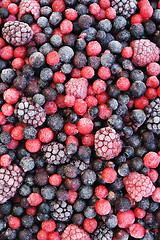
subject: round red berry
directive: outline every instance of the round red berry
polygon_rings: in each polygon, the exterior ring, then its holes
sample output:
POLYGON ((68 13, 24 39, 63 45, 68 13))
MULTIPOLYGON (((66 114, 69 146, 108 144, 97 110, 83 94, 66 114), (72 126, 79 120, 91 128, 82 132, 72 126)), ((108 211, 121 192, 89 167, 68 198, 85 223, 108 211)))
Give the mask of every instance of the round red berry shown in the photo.
POLYGON ((48 53, 46 59, 46 60, 49 65, 53 65, 53 66, 58 64, 59 60, 60 60, 59 57, 58 53, 55 51, 48 53))
POLYGON ((152 197, 153 201, 156 202, 160 203, 160 187, 157 187, 153 193, 151 197, 152 197))
POLYGON ((11 163, 11 157, 7 154, 5 154, 1 156, 0 159, 0 166, 4 167, 8 167, 11 163))
POLYGON ((53 79, 54 83, 63 83, 66 79, 66 78, 65 74, 59 71, 55 72, 53 75, 53 79))
POLYGON ((4 92, 4 93, 3 97, 6 102, 10 104, 14 104, 18 101, 19 97, 19 92, 14 88, 10 88, 8 89, 4 92))
POLYGON ((18 46, 20 47, 16 47, 14 51, 14 57, 17 58, 25 58, 26 56, 26 48, 23 46, 18 46))
POLYGON ((64 130, 67 135, 75 135, 79 132, 78 131, 76 124, 66 123, 64 127, 64 130))
POLYGON ((13 56, 13 48, 10 46, 6 46, 2 48, 0 54, 1 58, 4 58, 2 59, 8 60, 12 58, 13 56))
POLYGON ((135 108, 140 109, 142 109, 149 104, 149 99, 148 101, 147 97, 143 96, 142 97, 134 100, 134 102, 135 108))
POLYGON ((147 172, 147 176, 151 179, 152 182, 156 182, 158 178, 159 174, 158 173, 155 169, 149 169, 148 174, 147 172))
POLYGON ((92 15, 94 15, 98 14, 100 10, 100 6, 96 3, 92 3, 91 5, 90 3, 89 10, 92 15))
POLYGON ((104 93, 98 94, 96 96, 97 99, 99 104, 105 104, 107 101, 109 97, 108 96, 106 92, 102 92, 104 93))
POLYGON ((70 20, 66 19, 62 21, 60 25, 60 30, 62 34, 68 34, 72 32, 73 28, 73 24, 70 20))
POLYGON ((54 174, 50 176, 49 179, 49 183, 54 186, 59 186, 61 184, 62 180, 61 176, 58 174, 54 174))
POLYGON ((111 210, 111 206, 108 200, 102 199, 101 199, 97 201, 95 205, 95 209, 98 214, 101 215, 107 215, 111 210))
POLYGON ((156 76, 153 76, 149 77, 146 81, 146 86, 152 88, 157 88, 159 85, 159 81, 157 77, 156 76))
POLYGON ((23 138, 22 132, 24 128, 25 127, 23 127, 19 125, 19 126, 14 127, 12 131, 11 130, 11 135, 14 140, 22 140, 23 138))
POLYGON ((65 105, 68 107, 73 107, 75 103, 75 99, 76 100, 74 96, 72 95, 65 95, 64 100, 65 105))
POLYGON ((60 240, 61 238, 61 237, 58 232, 51 232, 53 233, 49 233, 48 238, 48 240, 60 240))
POLYGON ((53 139, 54 135, 53 131, 49 128, 43 128, 39 131, 38 136, 39 140, 43 143, 48 143, 53 139))
POLYGON ((99 112, 98 116, 102 119, 104 120, 108 119, 111 115, 112 114, 112 110, 108 108, 106 104, 102 104, 98 106, 99 112))
POLYGON ((42 202, 42 198, 40 194, 36 193, 31 193, 28 197, 27 199, 28 203, 32 206, 37 206, 42 202))
POLYGON ((100 53, 102 49, 100 43, 96 41, 91 41, 87 44, 86 51, 88 56, 96 56, 100 53))
POLYGON ((152 88, 148 88, 145 93, 146 97, 149 99, 153 99, 157 96, 157 92, 156 89, 152 88))
POLYGON ((112 183, 116 180, 117 176, 117 172, 112 168, 105 168, 102 172, 102 179, 107 183, 112 183))
POLYGON ((74 111, 79 115, 83 115, 87 110, 87 106, 86 102, 82 99, 76 99, 75 102, 74 107, 74 111))
POLYGON ((41 224, 43 230, 47 232, 53 232, 56 228, 56 224, 53 220, 49 219, 51 220, 46 220, 42 222, 42 226, 41 224))
POLYGON ((68 193, 68 197, 67 201, 72 204, 75 202, 78 196, 78 193, 75 191, 73 191, 69 190, 68 193))
POLYGON ((89 66, 86 66, 82 68, 81 72, 81 76, 87 79, 89 79, 93 77, 95 73, 93 68, 89 66))
POLYGON ((15 3, 11 3, 8 7, 8 9, 10 13, 15 15, 16 14, 18 13, 19 8, 18 7, 15 3))
POLYGON ((74 20, 78 17, 78 14, 76 10, 72 8, 69 8, 65 10, 65 17, 69 20, 73 21, 74 20))
POLYGON ((121 55, 122 53, 122 57, 127 58, 127 59, 132 57, 133 53, 133 51, 132 47, 124 47, 122 50, 121 55))
POLYGON ((151 18, 151 17, 153 13, 153 8, 149 5, 145 5, 141 7, 140 10, 140 15, 144 18, 151 18))
POLYGON ((100 198, 98 199, 105 198, 106 198, 108 194, 108 191, 106 187, 102 185, 100 185, 95 188, 95 193, 96 197, 100 198))
POLYGON ((21 225, 20 219, 19 218, 14 216, 10 216, 8 220, 8 222, 9 226, 13 229, 18 229, 21 225))
POLYGON ((48 240, 48 233, 42 229, 38 232, 37 237, 37 239, 40 240, 48 240))
POLYGON ((137 239, 138 238, 139 239, 140 237, 140 239, 144 237, 145 231, 144 227, 140 224, 138 223, 134 223, 136 224, 131 224, 129 227, 129 232, 131 236, 137 239))
POLYGON ((93 219, 86 218, 83 223, 84 230, 85 230, 90 233, 94 232, 94 231, 97 227, 97 223, 96 219, 92 218, 93 219))
POLYGON ((110 0, 100 0, 99 3, 101 7, 101 8, 106 9, 110 7, 110 0))
POLYGON ((127 228, 132 224, 135 222, 135 216, 133 212, 133 211, 130 210, 126 212, 118 212, 117 216, 118 224, 119 228, 127 228))
POLYGON ((146 214, 146 211, 138 207, 137 208, 136 207, 134 211, 135 217, 136 217, 140 219, 144 218, 146 214))
POLYGON ((77 126, 78 130, 81 134, 85 135, 91 133, 93 129, 93 125, 94 126, 92 121, 90 119, 86 118, 82 118, 78 121, 77 126))
POLYGON ((132 16, 131 19, 131 23, 134 24, 138 23, 142 23, 143 19, 141 15, 140 14, 136 14, 132 16))
POLYGON ((107 67, 102 67, 104 66, 100 67, 98 71, 98 75, 101 79, 106 80, 111 77, 111 72, 109 68, 107 67))
POLYGON ((74 136, 70 135, 72 136, 68 136, 65 143, 66 143, 66 147, 69 143, 72 143, 76 145, 77 147, 79 144, 78 139, 74 136))
POLYGON ((55 102, 53 101, 49 102, 46 102, 44 106, 44 111, 45 109, 46 114, 50 115, 56 113, 57 111, 57 106, 55 102))
POLYGON ((13 106, 11 104, 7 103, 3 104, 3 106, 1 108, 2 111, 5 116, 11 116, 13 114, 14 110, 13 106))
POLYGON ((122 77, 120 78, 119 78, 117 82, 117 87, 120 89, 118 90, 127 91, 128 90, 130 86, 130 82, 128 78, 122 77))
POLYGON ((63 12, 65 9, 65 4, 63 0, 55 0, 54 2, 53 0, 52 8, 54 12, 63 12))
POLYGON ((24 64, 24 60, 21 58, 15 58, 12 62, 12 67, 15 69, 21 69, 22 68, 24 64))
POLYGON ((101 94, 101 93, 105 92, 106 88, 106 84, 103 80, 99 79, 98 79, 96 80, 95 80, 92 86, 93 87, 93 91, 97 94, 101 94))
POLYGON ((35 153, 39 151, 41 147, 41 143, 39 139, 36 138, 32 140, 28 140, 25 142, 25 146, 28 151, 32 153, 35 153))
POLYGON ((97 99, 93 96, 87 96, 85 100, 85 101, 87 104, 88 108, 93 107, 91 106, 96 106, 98 103, 97 99))
POLYGON ((34 216, 36 213, 37 208, 35 207, 30 207, 26 209, 26 214, 34 216))
POLYGON ((143 159, 144 165, 145 167, 150 168, 157 168, 159 164, 160 160, 160 158, 157 153, 153 152, 150 152, 146 154, 143 159))
POLYGON ((105 14, 107 19, 113 20, 116 16, 116 12, 114 8, 110 7, 106 9, 105 14))
POLYGON ((2 49, 6 44, 4 40, 2 39, 4 38, 0 38, 0 48, 2 49))
POLYGON ((82 144, 85 146, 89 146, 89 147, 94 145, 94 135, 92 134, 89 134, 82 136, 82 137, 81 141, 82 139, 82 144))

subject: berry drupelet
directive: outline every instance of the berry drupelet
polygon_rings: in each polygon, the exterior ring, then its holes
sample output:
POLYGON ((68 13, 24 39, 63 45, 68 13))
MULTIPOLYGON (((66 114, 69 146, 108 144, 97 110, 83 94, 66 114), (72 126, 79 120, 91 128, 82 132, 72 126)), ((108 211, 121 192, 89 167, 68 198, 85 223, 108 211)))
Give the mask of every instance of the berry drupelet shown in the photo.
POLYGON ((55 220, 64 222, 69 221, 69 220, 71 217, 73 213, 73 209, 72 205, 71 205, 64 201, 52 201, 50 204, 50 209, 52 218, 55 220))

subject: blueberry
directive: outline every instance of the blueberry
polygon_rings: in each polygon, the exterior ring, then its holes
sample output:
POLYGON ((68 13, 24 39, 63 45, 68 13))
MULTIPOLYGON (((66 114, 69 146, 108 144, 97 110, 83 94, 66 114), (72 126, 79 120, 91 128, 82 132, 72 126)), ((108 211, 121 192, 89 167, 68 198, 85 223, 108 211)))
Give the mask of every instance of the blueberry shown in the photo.
POLYGON ((46 17, 42 16, 37 19, 37 23, 39 27, 43 28, 47 27, 48 23, 48 19, 46 17))
POLYGON ((77 212, 82 212, 86 205, 85 201, 82 199, 77 199, 73 205, 74 210, 77 212))
POLYGON ((87 29, 91 26, 93 21, 92 22, 92 18, 88 15, 81 15, 78 20, 78 22, 79 26, 82 30, 87 29))
POLYGON ((139 98, 143 96, 144 95, 146 90, 146 86, 145 83, 144 83, 140 81, 136 81, 131 85, 130 90, 131 96, 135 98, 139 98))
POLYGON ((113 40, 114 41, 110 41, 108 44, 108 49, 114 54, 120 54, 122 50, 122 48, 123 48, 121 43, 117 41, 113 40))
POLYGON ((51 69, 49 68, 43 68, 40 72, 40 78, 44 81, 48 81, 52 79, 53 77, 53 73, 51 69))
POLYGON ((115 31, 119 31, 125 27, 127 23, 126 19, 122 16, 116 16, 113 21, 113 29, 114 27, 115 31))
POLYGON ((136 69, 132 71, 131 70, 130 76, 131 80, 135 82, 136 81, 143 81, 144 79, 144 75, 143 71, 139 70, 140 69, 136 69))
POLYGON ((33 24, 34 20, 33 16, 31 15, 33 14, 24 14, 21 19, 21 21, 28 24, 29 26, 33 24))
POLYGON ((33 168, 34 170, 35 165, 34 160, 33 158, 28 156, 29 157, 23 157, 20 161, 20 165, 22 168, 24 172, 31 171, 33 168))
POLYGON ((93 185, 96 180, 96 175, 94 171, 89 169, 88 169, 84 171, 81 176, 82 183, 86 185, 93 185))
POLYGON ((41 196, 46 200, 52 200, 55 196, 55 187, 50 185, 45 185, 45 186, 41 188, 41 196))
POLYGON ((48 126, 54 131, 59 131, 63 128, 64 124, 64 121, 62 117, 60 116, 62 115, 56 114, 49 116, 47 122, 48 126))
POLYGON ((53 47, 61 47, 62 45, 62 40, 61 36, 54 34, 56 35, 53 35, 50 39, 50 43, 51 43, 53 47))
POLYGON ((98 24, 98 28, 101 30, 106 32, 110 32, 110 31, 112 28, 112 24, 110 20, 106 19, 105 20, 101 20, 98 24))
POLYGON ((46 55, 54 50, 52 46, 50 46, 52 45, 48 43, 44 43, 39 49, 39 50, 44 56, 48 56, 46 55))
POLYGON ((28 126, 24 128, 22 132, 22 134, 25 140, 26 139, 35 139, 37 134, 37 130, 32 126, 28 126))
POLYGON ((27 79, 24 75, 20 75, 16 77, 13 82, 13 86, 18 90, 21 91, 25 89, 27 85, 27 79))
POLYGON ((29 58, 29 62, 33 68, 37 69, 38 68, 42 67, 43 66, 45 62, 45 58, 43 54, 40 52, 36 52, 32 54, 29 58))
POLYGON ((93 188, 90 186, 88 186, 82 185, 79 190, 79 197, 80 197, 86 200, 91 198, 93 194, 93 188))
POLYGON ((50 15, 49 22, 50 24, 54 26, 57 26, 62 20, 62 14, 59 12, 54 12, 50 15))
POLYGON ((71 74, 73 67, 72 65, 68 63, 64 63, 61 68, 61 71, 65 74, 71 74))
POLYGON ((0 135, 0 142, 3 144, 9 144, 11 142, 12 138, 10 133, 6 131, 3 131, 0 135))
POLYGON ((43 6, 40 11, 41 11, 41 16, 45 16, 45 17, 49 18, 49 16, 50 16, 52 12, 52 8, 48 6, 43 6))
POLYGON ((66 63, 70 62, 74 55, 74 52, 72 48, 68 46, 64 46, 60 48, 58 52, 59 56, 61 61, 66 63))
POLYGON ((11 83, 16 76, 16 73, 10 68, 5 68, 7 69, 3 69, 0 76, 2 81, 5 83, 11 83))
POLYGON ((87 206, 84 210, 84 215, 85 217, 90 219, 95 218, 97 214, 95 210, 94 206, 87 206))
POLYGON ((118 212, 120 211, 121 212, 126 212, 130 210, 131 206, 131 201, 128 199, 130 198, 124 197, 122 198, 117 199, 115 203, 115 207, 118 212))
POLYGON ((135 127, 139 127, 145 122, 146 118, 146 116, 143 110, 139 109, 136 109, 132 111, 130 115, 130 119, 132 123, 135 127))
POLYGON ((134 23, 136 24, 132 24, 130 28, 130 32, 132 36, 134 39, 138 39, 142 38, 142 37, 144 34, 144 28, 142 24, 140 23, 134 23))
POLYGON ((31 215, 24 215, 23 217, 22 215, 21 222, 22 226, 24 226, 24 228, 28 228, 32 227, 32 226, 34 222, 34 217, 31 215))
POLYGON ((118 222, 117 220, 117 216, 113 214, 108 214, 105 219, 105 224, 107 228, 111 229, 116 227, 118 222))

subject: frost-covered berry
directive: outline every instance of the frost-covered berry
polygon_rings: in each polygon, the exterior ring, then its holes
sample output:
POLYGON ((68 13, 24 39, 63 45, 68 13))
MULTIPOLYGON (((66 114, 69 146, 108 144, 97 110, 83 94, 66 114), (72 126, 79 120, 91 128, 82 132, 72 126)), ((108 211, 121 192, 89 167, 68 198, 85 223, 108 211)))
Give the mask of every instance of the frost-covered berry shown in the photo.
POLYGON ((96 132, 95 137, 95 150, 98 156, 104 159, 105 160, 109 160, 117 156, 118 156, 122 149, 122 142, 119 135, 114 129, 110 127, 105 127, 107 128, 102 128, 98 131, 96 132))
POLYGON ((111 5, 115 10, 117 13, 118 14, 123 16, 127 18, 134 14, 137 8, 137 0, 111 0, 111 5))
POLYGON ((127 191, 132 199, 133 199, 137 202, 141 201, 142 197, 148 197, 152 194, 155 189, 155 188, 149 177, 142 174, 140 174, 136 172, 131 172, 130 174, 123 179, 123 182, 127 191))
POLYGON ((74 224, 70 224, 64 231, 61 236, 61 240, 71 240, 73 239, 80 240, 84 239, 82 240, 91 240, 91 239, 88 233, 87 233, 82 229, 76 225, 74 224))
POLYGON ((33 36, 33 32, 32 30, 27 23, 16 21, 9 21, 5 23, 3 28, 2 31, 3 37, 9 44, 13 44, 14 46, 18 46, 23 45, 27 43, 31 40, 33 36))
POLYGON ((81 99, 83 99, 87 97, 87 91, 88 83, 87 79, 83 78, 71 78, 65 85, 65 90, 67 95, 72 95, 76 98, 81 99))
POLYGON ((136 40, 132 41, 130 45, 133 49, 133 53, 132 60, 133 63, 138 66, 143 67, 152 62, 157 62, 159 59, 159 54, 160 50, 159 49, 154 43, 147 39, 139 39, 141 40, 136 40))
POLYGON ((18 20, 20 21, 23 15, 28 14, 26 13, 31 13, 34 17, 35 21, 36 20, 40 17, 40 6, 38 2, 39 1, 33 0, 22 0, 19 5, 19 9, 18 20))

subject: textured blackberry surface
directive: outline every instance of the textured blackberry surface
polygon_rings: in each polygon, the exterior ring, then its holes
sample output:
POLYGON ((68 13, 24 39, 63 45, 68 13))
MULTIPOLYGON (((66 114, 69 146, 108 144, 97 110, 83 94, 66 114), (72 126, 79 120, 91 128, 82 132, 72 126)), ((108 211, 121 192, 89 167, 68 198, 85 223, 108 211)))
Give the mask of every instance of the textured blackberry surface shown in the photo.
POLYGON ((9 21, 5 23, 3 28, 2 31, 3 37, 8 43, 13 45, 15 46, 19 46, 23 45, 27 43, 31 40, 33 36, 33 32, 32 30, 27 23, 25 23, 17 21, 9 21))
POLYGON ((160 134, 160 98, 157 98, 151 102, 150 105, 152 108, 152 112, 149 117, 147 121, 147 128, 151 131, 157 134, 160 134))
POLYGON ((75 157, 74 159, 74 156, 70 163, 75 166, 81 171, 82 171, 86 170, 89 166, 89 162, 87 163, 82 160, 78 159, 75 157))
POLYGON ((28 13, 31 13, 34 17, 35 21, 36 20, 40 17, 40 7, 39 3, 35 0, 22 0, 19 5, 19 9, 18 18, 19 22, 21 20, 22 16, 28 13))
POLYGON ((111 0, 111 7, 113 7, 118 15, 121 15, 127 18, 128 18, 134 14, 137 8, 137 0, 111 0))
POLYGON ((16 165, 11 165, 6 168, 2 167, 1 169, 0 167, 0 204, 2 204, 4 203, 9 199, 14 196, 17 190, 20 186, 23 180, 24 173, 23 172, 21 168, 20 168, 16 165))
POLYGON ((72 205, 71 205, 64 201, 52 201, 50 204, 50 209, 52 218, 57 221, 61 221, 64 222, 69 221, 69 220, 71 217, 73 213, 73 209, 72 205))
POLYGON ((154 43, 147 39, 139 39, 141 40, 136 40, 132 41, 130 45, 133 49, 133 51, 132 62, 137 66, 143 67, 152 62, 157 62, 159 59, 159 55, 160 51, 159 49, 154 43))
POLYGON ((112 240, 113 236, 113 231, 107 228, 105 224, 101 222, 100 223, 97 228, 91 236, 92 238, 92 240, 112 240))
POLYGON ((44 109, 38 104, 34 104, 31 97, 22 97, 21 102, 19 102, 16 104, 14 112, 17 117, 20 119, 18 120, 26 124, 31 125, 35 127, 41 126, 45 121, 46 119, 46 113, 44 109))
POLYGON ((122 149, 122 142, 120 139, 120 137, 113 128, 109 127, 105 127, 107 128, 102 128, 98 131, 96 132, 95 137, 95 150, 98 156, 103 158, 105 160, 109 160, 117 156, 118 156, 122 149))
POLYGON ((70 161, 70 155, 67 155, 66 152, 65 146, 63 144, 55 142, 53 142, 46 145, 44 145, 41 147, 41 151, 45 154, 43 155, 47 162, 47 163, 56 165, 63 164, 64 164, 70 161))

